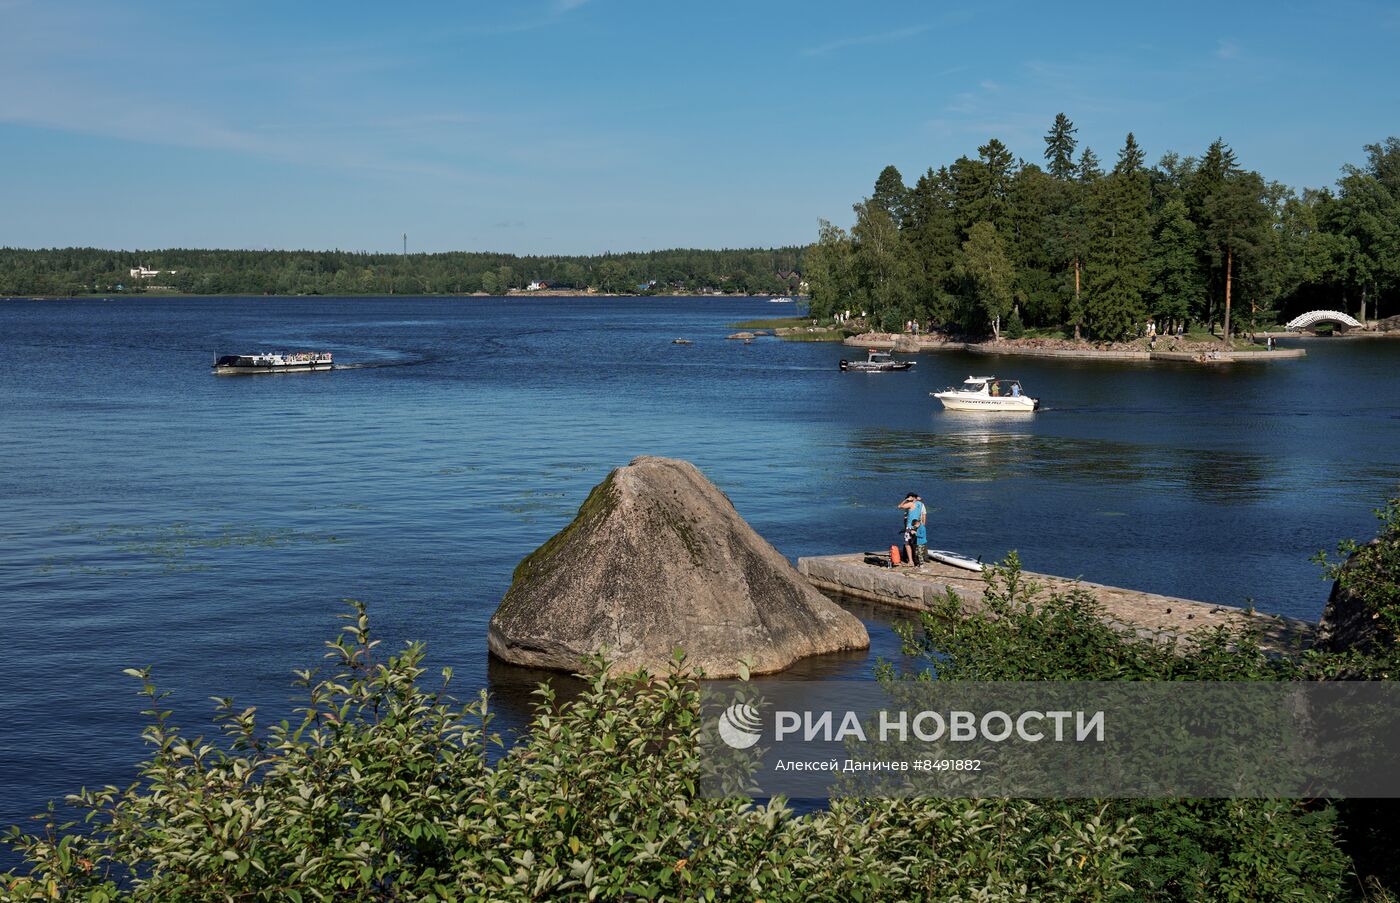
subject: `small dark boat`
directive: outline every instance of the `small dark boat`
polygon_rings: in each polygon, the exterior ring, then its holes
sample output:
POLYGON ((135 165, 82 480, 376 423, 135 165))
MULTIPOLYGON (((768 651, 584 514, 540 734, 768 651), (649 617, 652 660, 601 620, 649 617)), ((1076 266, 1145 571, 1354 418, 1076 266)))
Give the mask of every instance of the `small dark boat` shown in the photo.
POLYGON ((867 360, 863 361, 849 361, 845 359, 839 360, 840 371, 878 372, 901 371, 910 369, 916 362, 912 361, 893 359, 889 353, 869 348, 867 360))

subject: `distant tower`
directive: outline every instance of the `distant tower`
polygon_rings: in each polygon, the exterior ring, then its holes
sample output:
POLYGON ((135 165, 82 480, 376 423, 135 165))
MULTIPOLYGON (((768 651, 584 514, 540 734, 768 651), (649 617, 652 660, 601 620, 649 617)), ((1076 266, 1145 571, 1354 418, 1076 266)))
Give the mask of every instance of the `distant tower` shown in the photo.
POLYGON ((403 235, 403 256, 406 257, 406 250, 407 236, 405 232, 403 235))

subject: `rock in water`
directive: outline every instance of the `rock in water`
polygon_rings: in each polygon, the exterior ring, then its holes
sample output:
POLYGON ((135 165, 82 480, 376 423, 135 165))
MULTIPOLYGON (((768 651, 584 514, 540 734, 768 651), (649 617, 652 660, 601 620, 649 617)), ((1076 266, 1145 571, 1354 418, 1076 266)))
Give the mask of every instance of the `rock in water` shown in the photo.
POLYGON ((578 670, 585 657, 605 647, 616 668, 665 672, 677 646, 686 652, 688 666, 712 678, 736 676, 741 658, 749 661, 752 674, 780 671, 804 656, 869 647, 869 639, 861 621, 813 589, 784 558, 740 517, 726 496, 687 461, 643 456, 616 470, 594 488, 571 523, 518 564, 511 586, 489 623, 489 651, 510 663, 561 670, 578 670))

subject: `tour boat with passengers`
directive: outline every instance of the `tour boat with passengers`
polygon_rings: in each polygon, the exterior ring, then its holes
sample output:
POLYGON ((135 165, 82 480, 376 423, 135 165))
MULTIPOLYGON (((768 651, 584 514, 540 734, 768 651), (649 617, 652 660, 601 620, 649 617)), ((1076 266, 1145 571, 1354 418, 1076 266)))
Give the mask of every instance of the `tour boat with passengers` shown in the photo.
POLYGON ((960 387, 950 387, 944 391, 930 394, 941 401, 945 409, 960 411, 986 411, 1033 412, 1039 408, 1039 401, 1024 394, 1018 379, 998 379, 993 376, 969 376, 960 387))
POLYGON ((334 366, 331 352, 297 352, 293 353, 261 353, 246 355, 225 355, 217 358, 212 369, 214 374, 223 375, 301 372, 331 370, 334 366))
POLYGON ((910 369, 916 362, 912 361, 895 359, 888 353, 869 348, 866 361, 840 359, 839 366, 840 371, 879 372, 902 371, 910 369))

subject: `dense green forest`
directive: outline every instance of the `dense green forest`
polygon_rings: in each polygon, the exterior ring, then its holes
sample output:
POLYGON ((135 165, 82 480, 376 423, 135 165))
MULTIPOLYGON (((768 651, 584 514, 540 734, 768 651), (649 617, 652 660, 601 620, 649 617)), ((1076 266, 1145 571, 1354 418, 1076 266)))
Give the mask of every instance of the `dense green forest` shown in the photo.
POLYGON ((1000 140, 991 139, 970 157, 925 172, 910 189, 893 165, 880 172, 871 196, 854 205, 856 224, 848 231, 823 220, 804 269, 817 316, 847 309, 867 310, 878 327, 894 328, 911 319, 930 321, 954 332, 1018 336, 1026 327, 1062 328, 1066 336, 1112 341, 1139 333, 1150 316, 1161 327, 1223 324, 1232 332, 1272 325, 1282 316, 1316 308, 1341 309, 1365 319, 1400 312, 1400 138, 1365 146, 1365 164, 1344 166, 1335 189, 1295 191, 1244 167, 1224 140, 1214 141, 1199 158, 1169 153, 1151 168, 1131 132, 1106 173, 1092 148, 1079 149, 1073 122, 1061 113, 1045 137, 1044 166, 1016 159, 1000 140))
POLYGON ((805 248, 791 247, 771 249, 706 250, 684 249, 588 256, 521 256, 493 253, 380 254, 334 251, 270 251, 173 249, 154 251, 115 251, 86 248, 48 249, 0 249, 0 295, 64 296, 148 291, 153 287, 195 294, 278 294, 503 293, 542 281, 555 288, 612 292, 666 293, 671 291, 788 292, 797 290, 805 248), (142 266, 159 274, 132 277, 131 270, 142 266))

